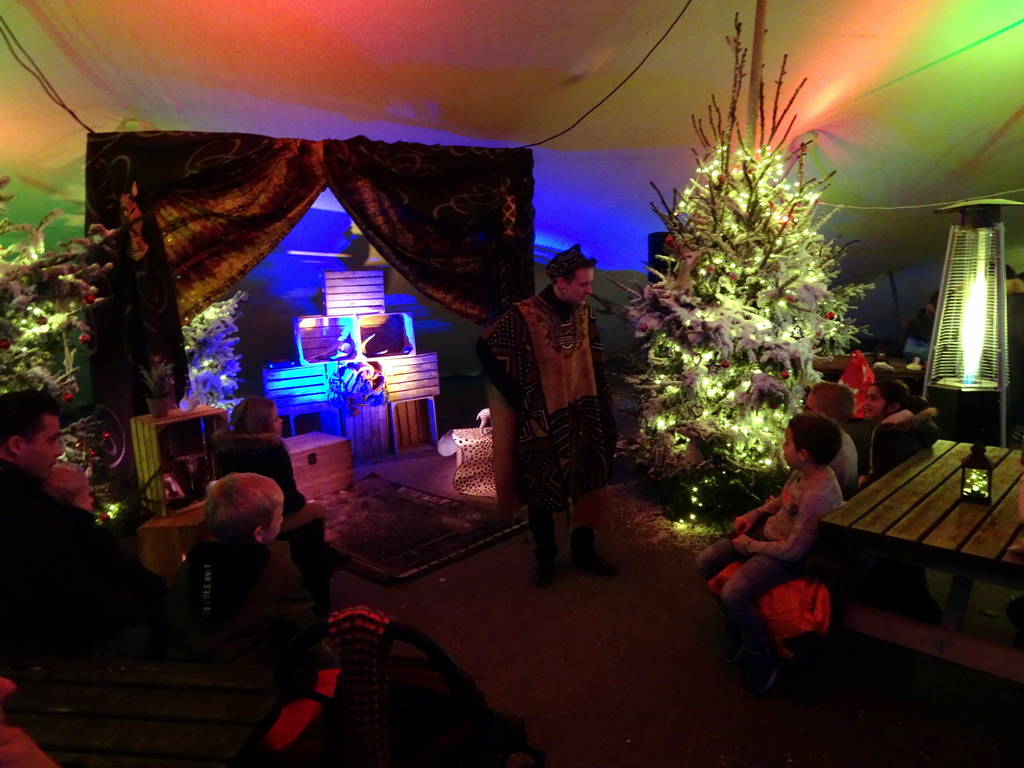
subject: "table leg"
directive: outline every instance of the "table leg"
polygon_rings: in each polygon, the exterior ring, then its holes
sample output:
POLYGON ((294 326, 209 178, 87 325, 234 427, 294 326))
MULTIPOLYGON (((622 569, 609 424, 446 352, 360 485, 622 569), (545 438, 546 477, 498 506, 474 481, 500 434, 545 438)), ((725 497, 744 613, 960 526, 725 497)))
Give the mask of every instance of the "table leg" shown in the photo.
POLYGON ((960 631, 963 625, 973 585, 973 579, 958 575, 954 575, 952 579, 941 624, 942 627, 960 631))

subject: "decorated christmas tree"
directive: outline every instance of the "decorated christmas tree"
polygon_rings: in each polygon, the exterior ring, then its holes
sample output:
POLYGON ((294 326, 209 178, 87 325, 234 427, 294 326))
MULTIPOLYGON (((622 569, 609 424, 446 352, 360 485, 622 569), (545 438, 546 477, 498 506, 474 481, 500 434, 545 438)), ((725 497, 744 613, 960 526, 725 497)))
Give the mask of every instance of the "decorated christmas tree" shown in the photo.
POLYGON ((55 253, 45 251, 44 230, 62 212, 53 210, 38 226, 13 223, 7 216, 8 204, 13 196, 4 191, 10 178, 0 176, 0 236, 7 245, 0 245, 0 392, 43 388, 62 401, 70 403, 78 391, 76 356, 77 344, 87 347, 92 343, 92 331, 82 316, 83 311, 100 301, 94 283, 111 265, 102 265, 103 250, 110 247, 110 233, 98 227, 88 237, 60 244, 65 250, 55 253))
POLYGON ((236 321, 241 305, 247 298, 246 292, 238 292, 231 298, 211 304, 182 329, 186 353, 189 363, 190 390, 185 397, 194 404, 222 408, 230 412, 239 400, 233 397, 239 385, 240 358, 233 349, 238 342, 236 321))
MULTIPOLYGON (((62 211, 53 211, 37 226, 13 223, 7 215, 8 205, 13 196, 5 191, 10 179, 0 176, 0 362, 0 393, 29 389, 43 389, 63 403, 72 404, 79 390, 77 356, 93 344, 92 332, 83 314, 102 301, 94 284, 111 266, 103 262, 113 255, 113 233, 96 226, 87 237, 60 244, 62 251, 45 251, 45 229, 62 211)), ((96 501, 94 509, 101 522, 113 518, 123 505, 114 498, 123 498, 123 493, 112 491, 106 452, 108 436, 98 418, 86 416, 70 423, 62 431, 63 461, 82 467, 89 474, 96 501)))
POLYGON ((639 394, 641 423, 633 448, 652 476, 671 487, 670 514, 675 518, 708 522, 744 512, 781 486, 786 470, 781 453, 786 422, 802 408, 806 390, 818 377, 812 367, 814 355, 845 351, 856 329, 846 319, 852 300, 864 294, 863 285, 832 286, 843 250, 818 232, 827 219, 815 208, 830 178, 808 178, 804 164, 808 143, 787 144, 794 119, 789 113, 802 84, 786 99, 783 93, 784 59, 769 111, 763 91, 757 94, 759 121, 745 131, 737 112, 747 68, 747 51, 741 46, 739 23, 734 37, 727 38, 734 52, 734 74, 730 102, 724 113, 713 99, 706 119, 693 119, 701 144, 695 176, 682 192, 675 190, 670 204, 659 191, 660 205, 653 206, 668 232, 661 269, 652 269, 652 281, 632 289, 628 317, 646 355, 633 381, 639 394))

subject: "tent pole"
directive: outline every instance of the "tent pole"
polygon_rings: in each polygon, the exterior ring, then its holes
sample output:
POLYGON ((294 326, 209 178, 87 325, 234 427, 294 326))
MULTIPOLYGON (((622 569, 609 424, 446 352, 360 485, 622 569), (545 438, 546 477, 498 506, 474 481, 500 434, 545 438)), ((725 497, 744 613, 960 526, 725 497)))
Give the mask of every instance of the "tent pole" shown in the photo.
POLYGON ((757 0, 754 33, 751 53, 747 111, 747 143, 752 151, 757 145, 757 129, 760 101, 760 96, 762 77, 763 41, 766 31, 765 27, 767 12, 767 0, 757 0))

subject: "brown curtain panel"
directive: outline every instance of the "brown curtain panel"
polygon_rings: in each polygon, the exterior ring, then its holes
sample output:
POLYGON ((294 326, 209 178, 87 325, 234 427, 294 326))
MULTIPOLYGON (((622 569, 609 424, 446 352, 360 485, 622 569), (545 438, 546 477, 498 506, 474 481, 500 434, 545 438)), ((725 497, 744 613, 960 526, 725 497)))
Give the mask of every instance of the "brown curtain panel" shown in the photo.
POLYGON ((513 302, 533 294, 533 158, 530 150, 418 145, 404 142, 388 143, 357 137, 345 141, 324 141, 324 162, 328 185, 370 242, 388 262, 422 292, 455 313, 476 323, 488 323, 513 302))
POLYGON ((382 256, 427 295, 461 316, 482 324, 533 291, 532 151, 525 149, 489 149, 376 142, 363 137, 347 140, 310 141, 241 134, 149 132, 90 134, 85 168, 87 224, 128 225, 116 266, 100 291, 111 298, 97 309, 91 371, 97 404, 109 411, 116 463, 130 456, 129 417, 144 410, 137 368, 158 353, 175 362, 180 394, 187 382, 180 326, 227 292, 286 236, 327 184, 382 256))

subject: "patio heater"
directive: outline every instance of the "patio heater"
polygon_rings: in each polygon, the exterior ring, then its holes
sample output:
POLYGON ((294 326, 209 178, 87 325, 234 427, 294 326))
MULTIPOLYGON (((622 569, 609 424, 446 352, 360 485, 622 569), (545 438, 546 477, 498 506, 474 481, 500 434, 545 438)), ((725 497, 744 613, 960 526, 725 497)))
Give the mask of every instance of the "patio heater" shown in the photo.
POLYGON ((924 395, 938 410, 937 422, 943 437, 961 442, 1006 445, 1006 398, 1008 374, 1007 363, 1005 273, 1004 268, 1004 230, 1000 214, 1001 205, 1023 205, 1012 200, 985 199, 960 202, 938 209, 940 213, 957 212, 960 220, 950 230, 931 345, 925 376, 924 395))

